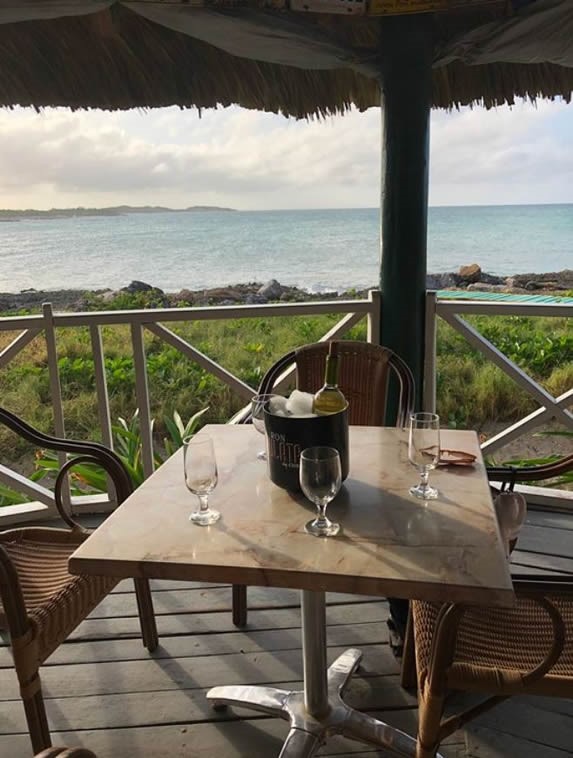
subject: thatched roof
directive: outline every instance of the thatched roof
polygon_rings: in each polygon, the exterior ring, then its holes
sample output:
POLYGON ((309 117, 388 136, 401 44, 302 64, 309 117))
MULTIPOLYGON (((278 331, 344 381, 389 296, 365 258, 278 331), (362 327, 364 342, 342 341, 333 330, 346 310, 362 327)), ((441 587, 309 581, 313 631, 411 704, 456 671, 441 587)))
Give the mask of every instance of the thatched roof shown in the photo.
POLYGON ((145 108, 172 105, 203 108, 233 104, 301 117, 341 112, 354 105, 363 110, 380 102, 378 74, 384 52, 379 41, 387 12, 397 9, 448 8, 433 15, 435 46, 433 103, 437 108, 479 103, 489 106, 513 102, 516 98, 561 97, 570 100, 573 84, 573 3, 569 0, 192 0, 184 2, 165 0, 114 3, 109 0, 27 0, 26 4, 0 0, 0 105, 88 107, 110 109, 145 108))

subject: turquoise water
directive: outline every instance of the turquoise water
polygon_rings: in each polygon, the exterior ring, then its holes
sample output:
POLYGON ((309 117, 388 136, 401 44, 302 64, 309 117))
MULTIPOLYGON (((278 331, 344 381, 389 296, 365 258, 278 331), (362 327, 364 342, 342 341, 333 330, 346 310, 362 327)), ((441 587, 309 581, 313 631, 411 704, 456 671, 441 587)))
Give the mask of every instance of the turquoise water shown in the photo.
MULTIPOLYGON (((132 214, 122 216, 18 221, 0 224, 0 291, 16 292, 26 288, 44 289, 75 288, 120 288, 136 278, 168 291, 202 288, 275 278, 281 283, 318 291, 375 286, 379 275, 379 214, 377 209, 330 210, 132 214)), ((460 265, 476 262, 488 273, 503 275, 518 273, 555 271, 573 267, 573 205, 542 205, 538 206, 444 207, 429 209, 428 271, 455 271, 460 265)))

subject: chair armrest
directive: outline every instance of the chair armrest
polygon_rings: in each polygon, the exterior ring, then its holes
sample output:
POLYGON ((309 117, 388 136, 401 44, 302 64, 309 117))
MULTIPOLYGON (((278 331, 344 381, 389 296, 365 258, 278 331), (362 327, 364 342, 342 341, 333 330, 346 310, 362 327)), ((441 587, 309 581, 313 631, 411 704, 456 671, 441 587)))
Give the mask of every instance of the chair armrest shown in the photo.
MULTIPOLYGON (((23 421, 16 415, 0 407, 0 421, 16 433, 31 443, 54 451, 75 454, 104 468, 113 481, 116 491, 118 503, 123 502, 133 491, 133 486, 128 473, 121 459, 110 449, 99 443, 65 439, 43 433, 23 421)), ((56 482, 56 505, 64 521, 73 528, 82 529, 64 509, 61 500, 61 490, 63 479, 69 468, 79 462, 79 457, 67 462, 61 469, 56 482)))
MULTIPOLYGON (((567 587, 573 597, 573 585, 570 577, 559 577, 564 581, 550 582, 520 580, 516 581, 516 595, 536 605, 545 613, 553 631, 552 638, 543 658, 538 664, 528 671, 519 675, 520 685, 524 688, 544 677, 555 665, 561 656, 566 640, 566 629, 565 622, 558 607, 548 597, 548 587, 567 587)), ((444 604, 440 609, 436 620, 431 647, 427 681, 430 691, 436 691, 445 686, 446 672, 454 661, 456 652, 458 631, 464 615, 469 607, 458 604, 444 604)))
MULTIPOLYGON (((115 487, 118 503, 122 503, 133 490, 131 483, 128 476, 129 486, 129 490, 125 485, 124 477, 118 478, 118 470, 116 466, 110 465, 110 461, 107 457, 103 458, 94 453, 90 455, 81 455, 70 459, 61 467, 57 476, 54 488, 54 496, 56 507, 63 521, 74 530, 85 533, 90 533, 82 525, 75 521, 71 513, 66 510, 63 497, 63 487, 69 471, 79 464, 85 463, 89 463, 97 465, 104 469, 111 479, 115 487)), ((123 468, 120 460, 119 462, 123 468)))
POLYGON ((548 463, 531 466, 518 467, 514 466, 495 466, 486 468, 487 475, 489 480, 505 483, 510 483, 516 480, 523 482, 538 481, 555 477, 567 472, 573 469, 573 454, 548 463))
POLYGON ((18 574, 7 551, 0 545, 0 597, 10 636, 14 639, 21 637, 25 634, 29 626, 26 608, 18 574))

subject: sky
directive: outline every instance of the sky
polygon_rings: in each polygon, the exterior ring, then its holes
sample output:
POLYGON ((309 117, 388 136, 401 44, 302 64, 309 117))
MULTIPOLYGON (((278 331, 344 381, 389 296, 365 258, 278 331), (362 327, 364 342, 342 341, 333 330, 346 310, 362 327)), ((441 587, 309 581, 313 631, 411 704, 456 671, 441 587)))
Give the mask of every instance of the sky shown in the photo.
MULTIPOLYGON (((375 207, 379 204, 380 166, 380 110, 375 108, 319 121, 301 121, 235 107, 202 112, 173 108, 115 113, 97 111, 77 112, 61 109, 0 111, 0 208, 100 207, 114 205, 158 205, 179 208, 195 205, 216 205, 244 210, 375 207)), ((479 108, 431 114, 430 205, 573 203, 573 104, 541 102, 536 106, 522 103, 489 111, 479 108)))

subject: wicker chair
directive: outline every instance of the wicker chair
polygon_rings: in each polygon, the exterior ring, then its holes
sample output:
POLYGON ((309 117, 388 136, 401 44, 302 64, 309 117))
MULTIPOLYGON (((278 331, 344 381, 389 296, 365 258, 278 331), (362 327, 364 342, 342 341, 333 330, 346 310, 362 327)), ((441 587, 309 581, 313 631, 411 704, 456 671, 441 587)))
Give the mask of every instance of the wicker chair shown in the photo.
MULTIPOLYGON (((399 395, 395 426, 405 426, 414 403, 414 380, 410 368, 396 353, 385 347, 369 343, 349 340, 337 343, 340 360, 339 385, 349 403, 348 412, 349 424, 379 426, 386 424, 386 403, 389 380, 392 376, 398 381, 399 395)), ((302 391, 315 393, 323 384, 326 358, 329 347, 328 341, 306 345, 290 352, 281 358, 267 371, 260 384, 258 392, 262 394, 272 393, 277 382, 286 369, 294 364, 296 368, 296 387, 302 391)), ((237 626, 246 625, 247 613, 246 587, 242 585, 233 585, 233 621, 237 626)))
MULTIPOLYGON (((573 697, 573 575, 545 578, 514 576, 517 605, 510 609, 473 607, 456 604, 441 605, 419 601, 412 601, 402 676, 403 685, 418 684, 419 722, 417 758, 434 758, 442 740, 469 721, 512 695, 535 694, 569 698, 573 697), (475 705, 445 719, 443 713, 445 700, 449 690, 467 691, 490 696, 475 705)), ((535 481, 554 477, 573 469, 573 454, 554 463, 519 469, 518 481, 535 481)), ((515 470, 495 467, 487 470, 492 481, 511 482, 515 477, 515 470)))
MULTIPOLYGON (((28 527, 11 529, 0 533, 0 630, 8 632, 33 749, 36 753, 52 746, 40 683, 39 667, 71 632, 115 586, 119 580, 106 577, 72 576, 67 569, 68 558, 89 535, 89 531, 77 524, 67 512, 62 502, 62 489, 68 470, 78 463, 95 463, 105 469, 114 484, 118 504, 132 492, 131 481, 120 459, 103 445, 61 439, 40 433, 6 410, 0 409, 0 421, 24 438, 40 447, 75 454, 60 470, 55 484, 55 501, 61 517, 69 528, 28 527)), ((151 651, 157 647, 158 640, 148 580, 136 579, 135 587, 144 645, 151 651)))

